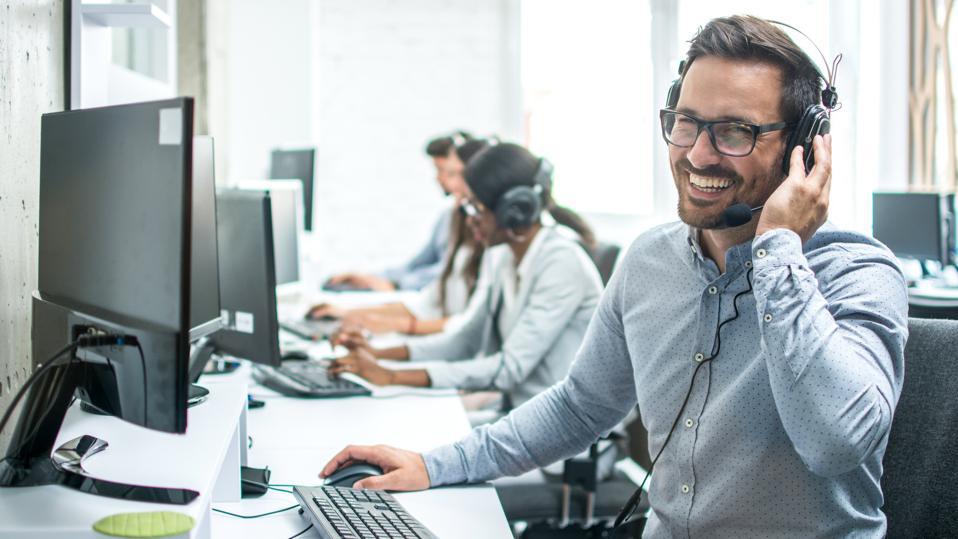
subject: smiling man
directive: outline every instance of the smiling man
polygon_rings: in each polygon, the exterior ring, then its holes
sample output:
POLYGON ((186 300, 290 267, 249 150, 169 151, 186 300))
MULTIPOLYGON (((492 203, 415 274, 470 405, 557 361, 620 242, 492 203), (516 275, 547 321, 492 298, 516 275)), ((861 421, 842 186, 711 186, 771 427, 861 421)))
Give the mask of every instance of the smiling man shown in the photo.
POLYGON ((814 165, 807 174, 801 146, 787 153, 788 140, 808 107, 821 103, 823 82, 807 56, 774 24, 748 16, 712 20, 691 42, 680 85, 661 117, 679 200, 679 222, 655 228, 637 238, 606 290, 570 372, 564 380, 494 424, 476 429, 464 440, 421 454, 381 446, 346 448, 323 469, 325 475, 350 459, 377 463, 388 473, 359 482, 362 487, 407 490, 518 474, 577 453, 615 425, 638 404, 656 462, 649 494, 651 509, 644 537, 882 537, 886 528, 880 486, 881 462, 902 382, 907 306, 905 282, 891 252, 867 236, 839 230, 826 221, 831 174, 830 135, 814 137, 814 165), (726 210, 741 203, 760 210, 746 223, 730 223, 726 210))

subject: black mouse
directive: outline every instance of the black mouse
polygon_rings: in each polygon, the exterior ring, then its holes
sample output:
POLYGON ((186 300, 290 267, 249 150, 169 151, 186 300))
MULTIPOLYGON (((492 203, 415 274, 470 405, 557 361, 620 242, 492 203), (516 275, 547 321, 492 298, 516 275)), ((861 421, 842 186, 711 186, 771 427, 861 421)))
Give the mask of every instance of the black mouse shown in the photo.
POLYGON ((284 361, 288 360, 303 361, 309 359, 309 355, 307 352, 299 350, 291 350, 293 351, 288 351, 282 354, 281 359, 284 361))
POLYGON ((358 462, 353 464, 340 468, 325 479, 325 485, 344 487, 350 487, 358 481, 371 476, 378 476, 383 474, 382 469, 377 466, 362 462, 358 462))

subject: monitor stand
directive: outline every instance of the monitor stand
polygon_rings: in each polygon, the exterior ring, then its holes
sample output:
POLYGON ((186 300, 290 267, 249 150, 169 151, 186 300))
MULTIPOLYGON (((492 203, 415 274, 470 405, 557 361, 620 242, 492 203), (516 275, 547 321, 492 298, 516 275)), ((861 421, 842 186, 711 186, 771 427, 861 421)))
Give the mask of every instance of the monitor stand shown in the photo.
POLYGON ((108 445, 106 441, 87 435, 73 439, 54 449, 55 441, 84 369, 82 362, 70 362, 49 370, 29 392, 21 410, 6 456, 0 462, 0 487, 23 487, 55 484, 90 494, 125 500, 184 505, 199 497, 199 493, 194 490, 125 484, 91 477, 83 468, 82 464, 89 457, 104 450, 108 445))

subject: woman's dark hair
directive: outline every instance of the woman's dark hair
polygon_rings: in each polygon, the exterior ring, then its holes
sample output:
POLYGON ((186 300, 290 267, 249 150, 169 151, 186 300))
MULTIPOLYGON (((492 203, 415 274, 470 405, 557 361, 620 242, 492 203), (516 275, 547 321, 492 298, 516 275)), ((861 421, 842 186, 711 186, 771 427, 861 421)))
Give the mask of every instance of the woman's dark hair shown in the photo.
POLYGON ((786 122, 796 122, 808 107, 819 103, 822 86, 822 76, 811 60, 781 28, 766 20, 752 16, 736 16, 712 19, 705 27, 700 29, 690 42, 685 68, 686 72, 697 57, 713 56, 736 60, 756 60, 776 66, 781 70, 782 95, 780 109, 786 122))
MULTIPOLYGON (((504 143, 489 148, 479 153, 466 164, 465 179, 471 191, 485 207, 493 209, 501 196, 511 188, 523 185, 533 187, 541 160, 520 145, 504 143)), ((557 223, 569 227, 577 233, 585 247, 591 251, 595 246, 595 236, 589 224, 573 210, 557 205, 552 197, 551 190, 543 191, 543 208, 550 213, 557 223)))
MULTIPOLYGON (((460 211, 454 211, 450 225, 450 244, 444 266, 440 276, 439 305, 445 317, 451 313, 446 312, 446 284, 454 269, 455 257, 461 247, 470 247, 472 251, 465 265, 461 271, 470 297, 474 291, 478 279, 478 275, 485 246, 475 241, 465 222, 465 215, 460 211)), ((488 140, 480 139, 469 139, 458 146, 452 146, 447 153, 455 153, 463 164, 467 164, 471 158, 489 146, 488 140)))

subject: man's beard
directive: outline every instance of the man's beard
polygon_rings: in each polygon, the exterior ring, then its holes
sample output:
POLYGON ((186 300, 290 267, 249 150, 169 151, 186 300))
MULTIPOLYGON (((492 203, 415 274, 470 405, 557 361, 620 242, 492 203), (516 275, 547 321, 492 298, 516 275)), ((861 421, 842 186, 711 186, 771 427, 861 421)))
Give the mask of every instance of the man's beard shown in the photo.
MULTIPOLYGON (((716 214, 705 215, 694 211, 686 211, 686 204, 699 208, 693 201, 688 199, 688 191, 691 187, 685 189, 679 189, 678 213, 681 220, 690 226, 700 229, 721 229, 727 227, 724 217, 724 210, 728 207, 743 202, 752 207, 762 203, 767 196, 763 197, 762 201, 745 201, 734 198, 731 203, 716 214)), ((717 166, 700 169, 692 166, 687 159, 683 158, 673 165, 673 175, 679 170, 705 177, 728 179, 733 182, 729 188, 736 187, 741 188, 744 184, 743 178, 734 171, 717 166)), ((775 175, 775 169, 769 171, 762 177, 754 180, 753 185, 757 186, 770 185, 775 175)), ((682 181, 689 182, 689 178, 687 177, 682 181)))

